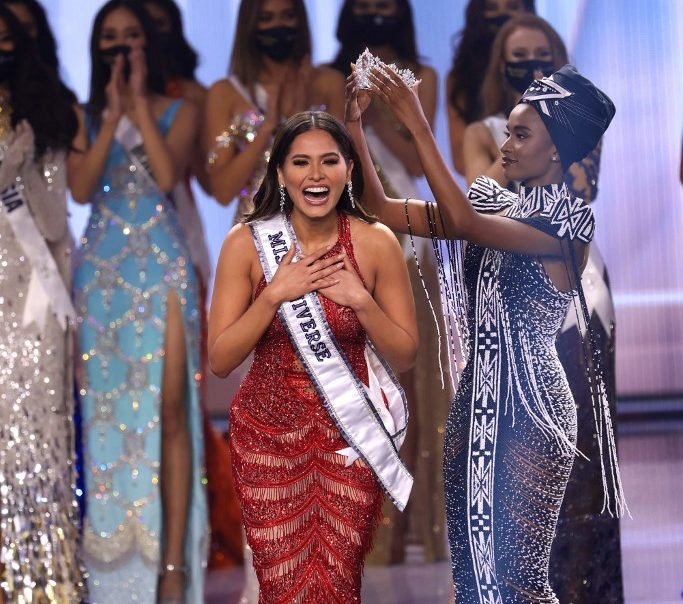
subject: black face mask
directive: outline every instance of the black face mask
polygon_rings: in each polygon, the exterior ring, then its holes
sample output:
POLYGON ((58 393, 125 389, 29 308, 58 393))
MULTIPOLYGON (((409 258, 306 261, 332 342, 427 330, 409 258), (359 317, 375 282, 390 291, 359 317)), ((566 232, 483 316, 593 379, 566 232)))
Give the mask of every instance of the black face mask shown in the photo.
POLYGON ((528 61, 508 62, 505 63, 505 75, 506 79, 511 86, 520 93, 524 93, 528 87, 534 80, 534 72, 540 70, 544 76, 548 76, 555 72, 555 67, 552 61, 533 60, 526 60, 528 61))
POLYGON ((124 55, 124 60, 123 77, 126 82, 129 80, 131 72, 131 68, 128 56, 132 50, 130 46, 126 45, 116 45, 108 48, 99 50, 99 58, 105 68, 106 81, 109 81, 111 70, 116 59, 119 54, 124 55))
POLYGON ((353 15, 356 39, 369 46, 381 46, 389 44, 396 34, 399 24, 398 18, 394 16, 385 16, 378 14, 371 13, 365 14, 353 15))
POLYGON ((297 38, 298 29, 294 27, 282 26, 262 30, 258 30, 254 33, 256 44, 259 50, 274 61, 279 62, 283 62, 291 58, 297 38))
POLYGON ((14 77, 16 70, 16 54, 14 50, 0 50, 0 82, 6 82, 14 77))
POLYGON ((496 33, 512 16, 508 14, 501 14, 493 17, 485 17, 485 21, 491 33, 496 33))

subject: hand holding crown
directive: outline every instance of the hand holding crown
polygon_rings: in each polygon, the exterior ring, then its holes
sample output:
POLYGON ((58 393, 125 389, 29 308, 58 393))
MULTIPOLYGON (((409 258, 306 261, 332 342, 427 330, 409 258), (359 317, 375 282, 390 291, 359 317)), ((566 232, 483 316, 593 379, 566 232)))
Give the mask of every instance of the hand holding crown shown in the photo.
POLYGON ((357 87, 361 89, 368 89, 372 94, 380 99, 390 108, 397 119, 413 134, 417 128, 429 127, 429 123, 425 116, 417 93, 417 89, 420 82, 409 69, 399 69, 393 64, 388 65, 372 55, 367 49, 359 56, 354 73, 357 87))

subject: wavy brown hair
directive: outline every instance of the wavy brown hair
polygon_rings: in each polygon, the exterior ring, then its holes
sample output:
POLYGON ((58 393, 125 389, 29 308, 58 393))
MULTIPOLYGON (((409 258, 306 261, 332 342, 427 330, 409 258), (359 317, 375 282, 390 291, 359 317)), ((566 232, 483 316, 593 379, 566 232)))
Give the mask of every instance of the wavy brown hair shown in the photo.
POLYGON ((481 99, 484 111, 483 116, 487 116, 502 113, 507 116, 514 107, 514 101, 515 91, 508 84, 504 76, 503 68, 505 61, 505 47, 507 40, 514 31, 520 28, 525 28, 537 30, 543 33, 548 41, 555 69, 556 70, 569 62, 566 47, 560 36, 552 26, 542 18, 532 14, 524 14, 511 19, 503 25, 496 36, 491 50, 491 54, 484 79, 481 92, 481 99))
MULTIPOLYGON (((377 218, 366 210, 359 202, 363 192, 364 184, 360 159, 354 146, 351 136, 345 126, 330 114, 319 111, 308 111, 295 114, 284 123, 275 137, 266 173, 254 198, 254 210, 245 217, 245 222, 271 217, 280 211, 280 195, 277 169, 282 167, 294 141, 300 135, 313 130, 322 130, 328 133, 335 141, 345 162, 353 162, 351 177, 355 204, 351 202, 347 189, 345 188, 336 206, 338 210, 357 217, 366 222, 376 222, 377 218)), ((285 212, 290 212, 293 205, 288 193, 285 193, 285 212)))

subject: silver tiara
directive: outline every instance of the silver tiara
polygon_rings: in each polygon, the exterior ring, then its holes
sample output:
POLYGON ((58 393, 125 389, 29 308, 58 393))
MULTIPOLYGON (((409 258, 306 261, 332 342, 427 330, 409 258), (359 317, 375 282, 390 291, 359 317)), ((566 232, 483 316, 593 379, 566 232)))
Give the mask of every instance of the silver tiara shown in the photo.
POLYGON ((374 67, 382 73, 386 75, 389 70, 395 72, 403 81, 408 87, 414 86, 417 80, 413 72, 409 68, 402 69, 398 68, 394 63, 388 64, 385 63, 375 56, 366 48, 364 52, 360 54, 355 64, 355 70, 359 77, 359 88, 368 90, 371 86, 369 76, 370 72, 374 67))

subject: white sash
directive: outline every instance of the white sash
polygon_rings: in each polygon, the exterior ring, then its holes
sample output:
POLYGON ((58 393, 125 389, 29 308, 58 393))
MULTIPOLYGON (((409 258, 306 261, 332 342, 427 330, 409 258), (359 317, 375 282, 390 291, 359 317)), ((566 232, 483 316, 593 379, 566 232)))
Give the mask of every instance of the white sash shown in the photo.
POLYGON ((14 183, 0 194, 0 200, 16 238, 32 267, 31 277, 25 302, 22 323, 24 327, 35 321, 41 332, 45 329, 48 307, 51 307, 63 330, 67 329, 67 318, 75 321, 76 313, 71 301, 70 293, 63 280, 56 263, 43 236, 40 232, 27 205, 23 192, 23 183, 14 183))
MULTIPOLYGON (((370 383, 366 387, 354 372, 347 358, 336 342, 316 293, 312 292, 298 299, 283 303, 277 311, 289 335, 296 350, 327 410, 342 435, 350 446, 337 452, 347 456, 347 466, 360 457, 372 469, 381 485, 398 509, 404 511, 414 480, 397 454, 406 434, 408 414, 406 396, 392 371, 368 340, 365 351, 370 383), (387 398, 387 409, 382 394, 387 398)), ((249 223, 267 283, 272 280, 280 261, 292 244, 296 246, 296 237, 290 224, 280 213, 270 218, 249 223)))
POLYGON ((126 151, 131 162, 136 166, 137 170, 141 172, 155 188, 158 188, 151 171, 146 153, 144 149, 142 137, 138 129, 132 121, 124 114, 118 122, 114 137, 126 151))

